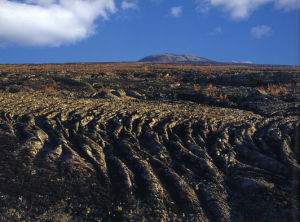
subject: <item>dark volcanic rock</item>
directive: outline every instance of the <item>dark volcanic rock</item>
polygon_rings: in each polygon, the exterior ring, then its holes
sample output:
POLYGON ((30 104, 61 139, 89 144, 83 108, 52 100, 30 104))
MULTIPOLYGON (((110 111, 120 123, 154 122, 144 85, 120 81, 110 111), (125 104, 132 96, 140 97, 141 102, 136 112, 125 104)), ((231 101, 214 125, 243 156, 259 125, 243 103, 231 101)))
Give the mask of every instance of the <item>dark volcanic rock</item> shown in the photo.
POLYGON ((0 94, 0 103, 2 110, 0 117, 0 195, 1 221, 186 221, 296 221, 299 215, 299 196, 297 192, 300 174, 298 145, 299 125, 298 116, 274 117, 265 117, 241 110, 223 108, 205 107, 189 103, 150 102, 97 99, 64 99, 57 97, 48 97, 41 94, 0 94), (22 101, 22 106, 16 106, 16 101, 22 101))
MULTIPOLYGON (((210 221, 215 222, 265 221, 292 222, 300 220, 299 189, 300 180, 299 123, 299 70, 293 67, 213 66, 177 65, 144 63, 114 64, 25 65, 0 65, 0 221, 56 222, 107 221, 191 222, 210 221)), ((193 57, 183 57, 179 62, 193 57)))

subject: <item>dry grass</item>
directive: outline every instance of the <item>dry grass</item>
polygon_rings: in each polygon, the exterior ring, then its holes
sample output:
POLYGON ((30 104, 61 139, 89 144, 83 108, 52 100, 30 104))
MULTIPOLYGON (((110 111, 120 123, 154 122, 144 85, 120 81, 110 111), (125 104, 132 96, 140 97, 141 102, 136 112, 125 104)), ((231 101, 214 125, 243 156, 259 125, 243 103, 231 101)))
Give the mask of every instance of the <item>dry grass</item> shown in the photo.
POLYGON ((218 87, 217 87, 212 84, 204 85, 195 84, 192 86, 193 90, 198 91, 214 91, 218 90, 218 87))
POLYGON ((217 90, 219 89, 215 86, 211 84, 209 84, 208 86, 207 84, 207 89, 212 91, 217 90))
POLYGON ((260 86, 255 88, 260 92, 260 93, 268 95, 277 96, 275 97, 287 94, 293 91, 293 86, 291 84, 279 85, 273 84, 269 84, 265 87, 260 86))
POLYGON ((287 94, 288 93, 288 89, 287 88, 283 86, 279 86, 274 84, 269 84, 268 87, 268 89, 271 95, 275 96, 279 96, 283 94, 287 94))
POLYGON ((205 95, 213 97, 217 99, 224 100, 228 100, 228 95, 224 93, 216 92, 213 91, 208 93, 205 95))
POLYGON ((193 88, 194 91, 202 91, 203 89, 203 87, 202 86, 198 84, 194 84, 192 88, 193 88))
POLYGON ((44 91, 50 94, 55 95, 59 93, 59 89, 58 88, 60 84, 53 80, 49 82, 51 83, 50 84, 44 88, 44 91))
POLYGON ((218 87, 215 86, 211 84, 205 85, 203 86, 198 84, 194 84, 192 87, 194 91, 198 92, 202 92, 205 96, 211 97, 222 100, 227 100, 228 98, 228 96, 226 94, 219 91, 218 87))
POLYGON ((210 84, 206 86, 206 90, 204 92, 205 95, 208 96, 215 98, 215 99, 226 100, 228 99, 228 96, 226 94, 219 91, 218 87, 215 86, 211 84, 210 84))
POLYGON ((54 87, 50 86, 51 87, 46 87, 45 86, 44 91, 50 94, 54 94, 52 95, 58 94, 57 88, 56 90, 54 87))
POLYGON ((130 78, 131 81, 141 81, 142 79, 143 78, 133 76, 133 77, 130 78))
MULTIPOLYGON (((187 65, 157 64, 137 63, 116 63, 96 64, 92 64, 79 63, 75 64, 52 64, 32 65, 28 64, 16 65, 0 65, 0 69, 2 72, 15 73, 21 74, 24 73, 28 73, 37 74, 45 72, 70 73, 88 73, 93 74, 109 72, 111 73, 134 72, 144 72, 150 73, 156 70, 163 72, 170 72, 175 70, 184 71, 207 73, 217 73, 222 74, 230 72, 231 73, 250 73, 255 72, 274 71, 275 68, 270 66, 259 67, 253 66, 254 67, 244 66, 215 66, 209 65, 205 66, 187 65)), ((297 67, 292 67, 288 68, 284 67, 276 67, 276 68, 276 72, 285 71, 297 72, 297 67)))

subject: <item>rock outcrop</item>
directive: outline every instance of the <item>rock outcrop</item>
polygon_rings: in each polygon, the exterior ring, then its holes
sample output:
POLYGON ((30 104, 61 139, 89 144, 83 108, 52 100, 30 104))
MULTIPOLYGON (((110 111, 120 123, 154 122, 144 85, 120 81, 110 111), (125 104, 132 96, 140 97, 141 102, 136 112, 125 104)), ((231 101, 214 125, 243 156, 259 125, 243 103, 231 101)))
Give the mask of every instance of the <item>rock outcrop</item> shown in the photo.
POLYGON ((162 65, 144 63, 112 64, 24 65, 0 65, 0 221, 53 222, 113 221, 178 222, 234 222, 249 221, 292 222, 300 221, 299 186, 300 182, 299 121, 299 69, 292 67, 222 66, 162 65))
POLYGON ((299 217, 299 197, 297 191, 300 175, 298 142, 299 124, 297 116, 279 117, 263 117, 255 113, 235 109, 211 107, 188 103, 164 102, 144 102, 140 100, 74 99, 64 99, 57 97, 50 97, 40 94, 6 94, 0 93, 1 114, 0 121, 1 156, 0 186, 1 198, 1 221, 26 220, 31 221, 197 221, 292 221, 299 217))

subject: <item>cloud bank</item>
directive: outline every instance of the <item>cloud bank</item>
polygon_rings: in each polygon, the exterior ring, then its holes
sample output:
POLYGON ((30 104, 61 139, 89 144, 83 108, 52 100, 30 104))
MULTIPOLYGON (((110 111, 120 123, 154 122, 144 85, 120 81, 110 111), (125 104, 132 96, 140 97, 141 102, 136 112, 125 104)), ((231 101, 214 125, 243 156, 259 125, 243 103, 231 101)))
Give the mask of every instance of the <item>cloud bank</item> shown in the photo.
POLYGON ((107 19, 109 14, 115 12, 116 8, 115 7, 114 0, 28 0, 18 1, 0 0, 0 45, 12 45, 16 44, 20 45, 41 46, 58 46, 73 43, 86 38, 94 32, 95 24, 95 20, 100 17, 107 19))
POLYGON ((230 16, 235 19, 244 19, 248 17, 254 11, 260 7, 267 4, 272 4, 274 5, 276 9, 281 10, 288 11, 298 9, 300 9, 300 1, 298 0, 195 0, 198 5, 197 10, 198 11, 208 11, 208 7, 218 7, 222 8, 226 11, 229 12, 230 16))
POLYGON ((258 25, 260 26, 256 26, 251 29, 251 33, 254 38, 260 39, 264 37, 269 36, 272 32, 272 28, 270 26, 264 25, 258 25))

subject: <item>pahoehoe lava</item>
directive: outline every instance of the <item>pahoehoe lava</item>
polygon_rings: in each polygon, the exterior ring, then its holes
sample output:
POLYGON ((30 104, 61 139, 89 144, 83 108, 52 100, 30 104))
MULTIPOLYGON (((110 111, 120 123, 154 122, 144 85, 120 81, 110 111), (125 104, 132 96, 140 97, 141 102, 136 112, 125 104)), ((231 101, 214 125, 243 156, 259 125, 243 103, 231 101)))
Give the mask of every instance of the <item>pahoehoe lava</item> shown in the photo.
POLYGON ((78 98, 50 95, 38 91, 34 92, 0 93, 0 221, 190 221, 194 222, 217 221, 297 221, 299 217, 299 195, 298 191, 300 171, 299 134, 299 120, 297 115, 263 115, 248 110, 205 105, 187 101, 129 99, 117 100, 110 98, 78 98))

